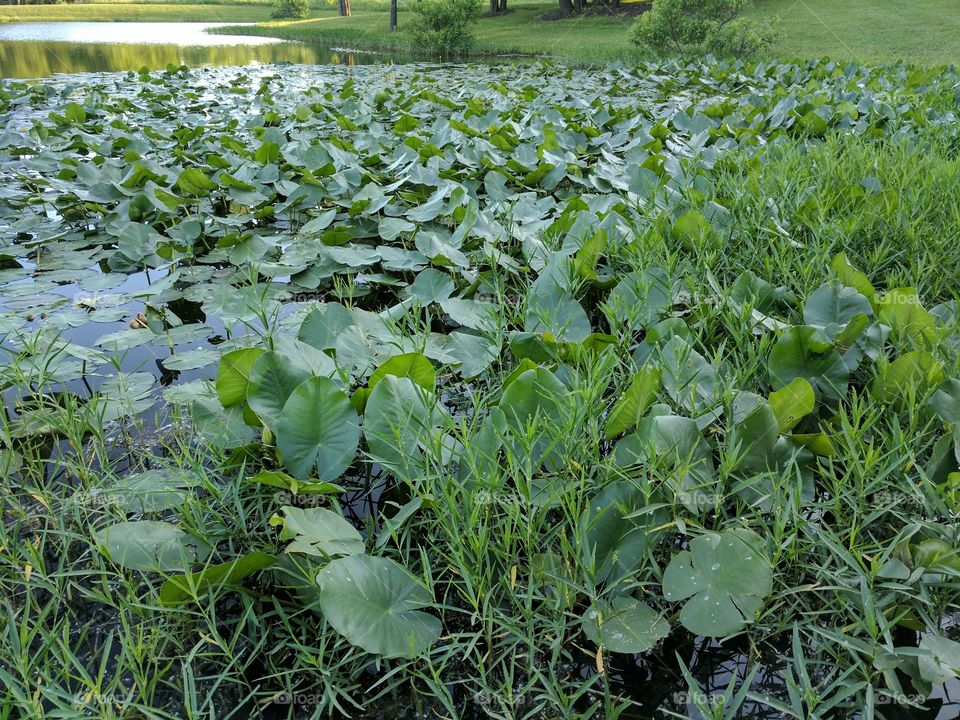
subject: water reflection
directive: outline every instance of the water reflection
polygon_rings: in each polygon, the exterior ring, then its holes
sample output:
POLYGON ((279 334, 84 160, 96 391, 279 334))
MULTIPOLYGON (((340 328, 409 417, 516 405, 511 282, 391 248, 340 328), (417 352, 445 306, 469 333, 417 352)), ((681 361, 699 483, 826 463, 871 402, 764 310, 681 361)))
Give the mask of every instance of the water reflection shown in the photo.
MULTIPOLYGON (((183 46, 257 45, 283 43, 281 39, 212 34, 205 31, 218 27, 223 23, 195 22, 125 22, 121 23, 99 22, 26 22, 9 24, 0 26, 0 41, 51 41, 56 42, 144 44, 171 43, 183 46)), ((254 23, 239 23, 236 25, 250 25, 254 23)))
POLYGON ((0 78, 37 78, 66 73, 137 70, 145 66, 152 70, 164 68, 169 64, 194 66, 217 65, 243 65, 253 62, 269 63, 282 62, 313 64, 369 64, 390 59, 378 54, 346 52, 269 38, 207 34, 203 30, 217 25, 210 23, 17 23, 0 26, 0 78))

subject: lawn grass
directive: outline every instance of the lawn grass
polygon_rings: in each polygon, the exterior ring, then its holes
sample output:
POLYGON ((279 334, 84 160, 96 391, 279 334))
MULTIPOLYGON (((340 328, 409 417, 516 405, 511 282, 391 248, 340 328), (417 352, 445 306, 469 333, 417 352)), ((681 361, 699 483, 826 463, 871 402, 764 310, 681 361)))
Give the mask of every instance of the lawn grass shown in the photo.
MULTIPOLYGON (((773 22, 779 37, 767 56, 779 59, 805 59, 825 56, 862 62, 905 61, 928 65, 960 63, 960 12, 950 0, 918 0, 905 12, 902 4, 891 0, 828 0, 816 4, 802 0, 761 0, 749 11, 752 17, 773 22)), ((636 60, 640 55, 629 39, 630 18, 588 17, 546 21, 541 16, 556 10, 556 3, 536 1, 511 3, 512 11, 505 16, 480 16, 475 26, 477 54, 516 53, 550 56, 580 63, 598 63, 636 60)), ((331 15, 305 21, 277 22, 240 32, 329 44, 349 43, 358 48, 412 49, 412 39, 402 31, 405 24, 401 12, 400 33, 388 33, 386 10, 380 2, 370 6, 361 1, 354 3, 355 15, 347 19, 331 15)))
POLYGON ((772 53, 781 57, 830 57, 861 62, 896 61, 900 60, 922 64, 960 64, 960 5, 954 0, 914 0, 906 4, 900 0, 757 0, 750 14, 758 18, 779 17, 780 37, 772 53))
MULTIPOLYGON (((476 42, 473 53, 480 55, 513 54, 554 57, 581 64, 602 64, 640 59, 642 53, 629 42, 629 30, 632 19, 628 17, 579 17, 561 20, 542 20, 543 16, 556 10, 554 3, 536 0, 511 3, 510 13, 496 16, 480 15, 474 27, 476 42)), ((271 36, 330 45, 345 45, 360 49, 416 51, 414 40, 405 30, 409 25, 408 15, 401 10, 399 22, 400 32, 390 33, 387 28, 387 10, 358 1, 354 6, 354 15, 346 18, 331 14, 309 20, 268 22, 255 28, 230 29, 230 33, 271 36)))

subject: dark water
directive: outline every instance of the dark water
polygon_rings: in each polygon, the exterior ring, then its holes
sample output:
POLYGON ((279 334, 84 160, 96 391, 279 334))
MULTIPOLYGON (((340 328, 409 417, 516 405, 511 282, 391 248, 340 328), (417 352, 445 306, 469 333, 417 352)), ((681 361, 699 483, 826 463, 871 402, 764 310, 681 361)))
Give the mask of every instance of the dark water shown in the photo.
POLYGON ((219 23, 73 22, 39 22, 35 23, 13 23, 0 25, 0 78, 40 78, 62 73, 128 71, 146 67, 151 70, 164 68, 169 64, 194 66, 284 62, 312 64, 356 65, 388 61, 394 59, 380 54, 326 48, 319 46, 252 36, 217 35, 205 31, 217 27, 219 23))

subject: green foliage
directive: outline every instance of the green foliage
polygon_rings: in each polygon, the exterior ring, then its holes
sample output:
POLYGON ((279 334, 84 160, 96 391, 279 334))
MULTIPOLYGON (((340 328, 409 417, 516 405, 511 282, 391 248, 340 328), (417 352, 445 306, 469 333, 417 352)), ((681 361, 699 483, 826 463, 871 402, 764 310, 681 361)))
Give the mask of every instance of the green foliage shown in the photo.
MULTIPOLYGON (((638 664, 679 693, 697 681, 658 672, 665 653, 684 670, 695 662, 693 636, 739 634, 766 686, 738 673, 708 716, 732 715, 740 697, 792 718, 854 713, 885 693, 928 695, 957 672, 955 646, 938 640, 945 611, 960 605, 960 553, 951 519, 960 506, 960 312, 954 296, 960 245, 935 240, 960 234, 956 73, 814 64, 668 63, 638 71, 429 65, 332 69, 322 83, 291 68, 183 70, 90 78, 82 94, 68 81, 2 84, 0 111, 8 120, 0 144, 0 334, 0 506, 0 617, 16 619, 14 632, 0 632, 0 671, 13 717, 115 714, 118 693, 154 716, 216 716, 227 699, 267 704, 281 693, 311 693, 320 715, 369 714, 386 698, 437 716, 516 716, 518 679, 527 717, 624 717, 647 699, 616 679, 624 664, 638 664), (115 624, 122 633, 75 633, 90 621, 115 624), (507 698, 492 710, 473 698, 507 698), (182 123, 183 103, 202 121, 182 123)), ((689 715, 666 699, 657 712, 689 715)))
POLYGON ((274 0, 271 17, 277 19, 283 19, 287 18, 298 19, 307 17, 309 13, 309 0, 274 0))
POLYGON ((720 56, 746 57, 768 48, 774 40, 770 26, 741 15, 752 0, 654 0, 651 9, 640 17, 632 28, 632 38, 634 42, 657 54, 674 53, 709 53, 720 56))
POLYGON ((420 0, 411 6, 413 14, 411 29, 417 49, 440 56, 452 56, 465 54, 471 50, 475 41, 472 26, 479 11, 479 4, 477 0, 420 0))

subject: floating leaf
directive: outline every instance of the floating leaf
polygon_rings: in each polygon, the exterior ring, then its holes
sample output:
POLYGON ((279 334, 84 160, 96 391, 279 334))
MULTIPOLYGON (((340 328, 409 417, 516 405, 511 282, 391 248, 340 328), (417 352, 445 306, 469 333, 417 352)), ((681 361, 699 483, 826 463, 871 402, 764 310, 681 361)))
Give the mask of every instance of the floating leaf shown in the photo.
POLYGON ((180 571, 201 560, 209 553, 209 548, 203 543, 170 523, 152 521, 119 522, 100 530, 96 535, 96 540, 111 561, 123 567, 133 570, 167 572, 180 571))
POLYGON ((662 585, 664 596, 668 601, 677 602, 689 599, 680 612, 680 623, 693 633, 710 637, 722 637, 737 632, 753 621, 763 605, 763 601, 772 590, 772 571, 769 562, 760 549, 763 542, 753 532, 745 529, 736 529, 718 533, 712 532, 696 537, 690 542, 689 549, 674 556, 664 573, 662 585))
POLYGON ((922 307, 917 292, 914 288, 891 289, 878 299, 878 316, 880 322, 890 327, 893 335, 901 345, 906 342, 918 343, 924 340, 931 341, 935 338, 935 317, 922 307))
POLYGON ((630 481, 613 482, 591 499, 580 520, 580 525, 583 531, 585 549, 592 557, 584 560, 589 563, 592 558, 598 583, 610 580, 616 582, 636 571, 646 563, 644 553, 647 547, 648 528, 664 519, 664 512, 657 512, 652 508, 651 495, 630 481), (649 508, 650 512, 639 512, 649 508))
POLYGON ((263 424, 277 433, 283 408, 292 393, 300 384, 311 376, 311 369, 297 359, 274 351, 268 351, 259 355, 249 372, 246 390, 246 402, 263 424))
POLYGON ((264 352, 262 348, 244 348, 227 353, 221 358, 216 383, 217 394, 224 408, 229 408, 243 404, 246 400, 248 385, 253 366, 264 352))
POLYGON ((930 406, 944 422, 960 426, 960 380, 950 378, 945 381, 934 394, 930 401, 930 406))
POLYGON ((768 401, 777 420, 779 431, 785 433, 793 429, 803 418, 812 413, 816 405, 816 399, 814 391, 809 382, 804 377, 795 377, 792 381, 770 394, 768 401))
POLYGON ((435 605, 430 591, 394 561, 385 558, 355 555, 331 561, 316 577, 320 588, 319 602, 326 620, 352 644, 368 652, 388 658, 412 658, 423 654, 439 639, 442 629, 439 619, 421 610, 435 605))
POLYGON ((189 168, 180 173, 176 181, 176 186, 185 194, 194 197, 205 197, 209 195, 211 191, 217 188, 217 184, 207 177, 205 173, 196 168, 189 168))
POLYGON ((435 392, 436 384, 436 371, 430 361, 423 355, 419 353, 409 353, 393 356, 380 366, 370 377, 368 383, 368 387, 371 391, 384 376, 389 375, 408 378, 421 387, 431 392, 435 392))
POLYGON ((593 642, 604 647, 608 651, 630 654, 636 654, 648 651, 667 636, 670 630, 669 623, 649 606, 629 596, 616 596, 609 602, 599 601, 596 607, 587 610, 580 622, 586 636, 593 642))
POLYGON ((245 478, 245 482, 265 485, 286 490, 294 494, 324 494, 335 495, 343 492, 344 488, 335 484, 327 482, 302 482, 283 472, 262 470, 257 475, 245 478))
POLYGON ((837 401, 846 395, 849 372, 841 356, 833 344, 819 329, 808 326, 794 326, 781 335, 770 354, 768 368, 772 385, 777 389, 781 389, 799 377, 804 379, 827 399, 837 401))
POLYGON ((139 513, 156 512, 180 506, 186 501, 190 488, 198 483, 197 479, 183 470, 163 468, 159 468, 125 475, 108 487, 97 492, 98 499, 115 505, 128 513, 139 513))
POLYGON ((944 378, 943 366, 931 353, 924 351, 911 351, 902 355, 885 367, 872 385, 873 396, 886 402, 891 402, 913 396, 922 396, 930 389, 941 384, 944 378))

